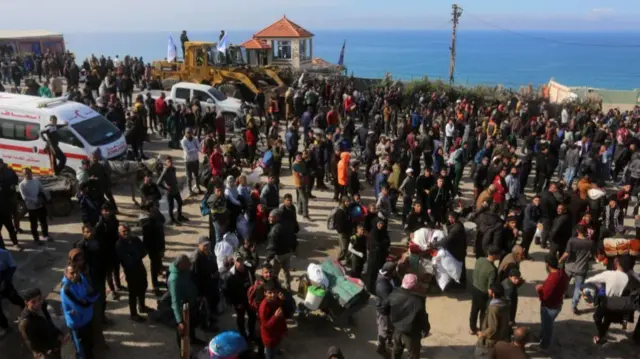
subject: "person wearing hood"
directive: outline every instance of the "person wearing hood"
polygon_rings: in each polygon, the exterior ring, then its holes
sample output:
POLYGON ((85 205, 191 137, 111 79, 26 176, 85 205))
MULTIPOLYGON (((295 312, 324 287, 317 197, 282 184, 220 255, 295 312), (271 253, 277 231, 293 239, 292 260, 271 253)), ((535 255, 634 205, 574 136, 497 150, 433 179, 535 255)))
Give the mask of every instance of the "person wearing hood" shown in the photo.
POLYGON ((143 243, 149 255, 152 285, 156 296, 160 298, 161 294, 160 287, 161 285, 157 278, 162 274, 163 267, 162 262, 166 246, 165 241, 165 217, 160 211, 157 202, 152 201, 147 203, 148 213, 142 214, 139 221, 142 228, 143 238, 143 243))
POLYGON ((168 286, 171 297, 171 306, 174 317, 177 324, 176 331, 176 339, 181 353, 182 351, 181 338, 188 334, 191 344, 200 344, 205 343, 196 337, 195 330, 198 325, 199 313, 197 309, 198 295, 198 290, 192 279, 191 270, 191 261, 187 255, 182 254, 171 264, 169 269, 168 286), (185 333, 186 327, 184 321, 182 307, 187 302, 189 306, 189 332, 185 333))
POLYGON ((60 291, 61 304, 65 319, 66 325, 71 329, 73 341, 77 357, 82 358, 90 359, 94 358, 93 349, 93 340, 92 321, 94 313, 94 304, 100 297, 100 293, 95 291, 90 284, 88 279, 81 273, 79 268, 69 264, 65 270, 65 274, 62 280, 62 287, 60 291))
POLYGON ((232 176, 227 176, 225 183, 225 187, 224 194, 227 200, 227 207, 229 211, 229 231, 235 231, 236 221, 238 216, 241 212, 243 207, 236 184, 236 179, 232 176))
POLYGON ((192 276, 197 289, 198 297, 203 298, 207 306, 206 321, 203 326, 211 329, 216 319, 216 315, 218 311, 218 304, 220 299, 219 286, 220 277, 216 257, 211 250, 211 242, 207 236, 200 236, 198 239, 198 247, 191 256, 192 264, 192 276))
POLYGON ((368 280, 366 281, 369 292, 375 292, 377 277, 378 279, 378 272, 383 266, 389 253, 390 243, 390 239, 387 230, 387 225, 385 221, 377 217, 375 224, 369 233, 369 249, 367 261, 367 272, 368 280))
POLYGON ((53 322, 48 309, 48 303, 43 299, 41 291, 36 288, 22 290, 21 296, 24 301, 25 307, 19 317, 18 321, 18 325, 21 336, 27 346, 32 353, 34 358, 57 359, 61 359, 61 349, 62 345, 67 343, 70 338, 69 336, 64 336, 60 330, 53 322))
POLYGON ((428 315, 426 309, 426 302, 424 297, 418 294, 420 288, 416 274, 408 273, 403 277, 401 287, 394 289, 388 297, 389 307, 389 317, 394 329, 392 358, 401 358, 404 350, 407 349, 409 354, 408 359, 416 359, 420 358, 421 344, 421 340, 428 336, 431 328, 428 315))
POLYGON ((396 263, 392 262, 386 262, 379 271, 378 274, 375 287, 376 305, 377 342, 377 352, 383 355, 387 353, 388 345, 392 343, 393 328, 389 316, 390 311, 389 296, 392 292, 394 288, 394 284, 393 279, 396 272, 396 263))
POLYGON ((349 170, 350 152, 342 152, 340 155, 340 160, 337 165, 337 174, 338 178, 337 183, 339 187, 339 192, 340 198, 346 194, 346 190, 349 182, 349 170))
POLYGON ((120 225, 118 229, 119 237, 115 247, 118 258, 123 268, 128 287, 129 297, 129 307, 131 319, 137 322, 142 322, 146 320, 138 314, 138 310, 143 313, 148 313, 153 311, 145 305, 145 293, 148 285, 147 278, 147 272, 142 259, 148 254, 142 241, 138 237, 130 235, 130 228, 126 225, 120 225))

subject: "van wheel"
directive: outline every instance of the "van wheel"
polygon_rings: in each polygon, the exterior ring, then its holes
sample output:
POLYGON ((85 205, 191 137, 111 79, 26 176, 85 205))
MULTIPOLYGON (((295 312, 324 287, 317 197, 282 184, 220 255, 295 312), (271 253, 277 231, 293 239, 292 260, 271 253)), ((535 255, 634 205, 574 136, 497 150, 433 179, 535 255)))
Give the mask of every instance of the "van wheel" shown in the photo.
POLYGON ((76 171, 70 167, 66 166, 61 171, 59 176, 68 178, 75 181, 76 179, 76 171))
POLYGON ((53 216, 58 217, 66 217, 70 215, 73 208, 72 199, 66 196, 52 196, 52 202, 50 206, 53 216))

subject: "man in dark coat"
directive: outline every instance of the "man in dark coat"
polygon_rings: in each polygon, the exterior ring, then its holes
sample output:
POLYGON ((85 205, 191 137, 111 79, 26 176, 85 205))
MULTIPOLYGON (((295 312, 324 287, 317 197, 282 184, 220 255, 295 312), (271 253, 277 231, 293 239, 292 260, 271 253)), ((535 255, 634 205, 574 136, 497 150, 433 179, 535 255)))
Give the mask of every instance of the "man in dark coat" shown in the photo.
POLYGON ((389 296, 392 292, 394 287, 393 281, 396 271, 396 263, 392 262, 388 262, 383 265, 378 274, 375 287, 376 305, 377 341, 377 352, 383 355, 387 353, 387 345, 391 343, 393 330, 389 316, 390 311, 389 296))
POLYGON ((348 255, 348 249, 349 239, 353 232, 353 224, 348 212, 348 207, 351 202, 350 198, 346 197, 342 197, 342 202, 335 213, 334 219, 334 223, 336 230, 339 235, 339 247, 340 251, 338 256, 338 260, 342 262, 346 262, 348 255))
POLYGON ((569 240, 573 235, 573 223, 571 217, 567 210, 566 205, 560 203, 557 207, 557 216, 553 221, 549 234, 549 239, 551 243, 550 253, 552 253, 558 257, 562 256, 565 252, 566 247, 569 240))
POLYGON ((140 218, 140 222, 143 234, 143 243, 149 256, 150 264, 152 286, 157 297, 161 296, 160 284, 157 277, 161 275, 163 268, 162 260, 163 260, 165 249, 165 232, 164 228, 165 222, 165 217, 159 210, 157 202, 152 201, 147 203, 148 212, 140 218))
POLYGON ((218 310, 218 304, 220 299, 219 286, 219 274, 216 257, 211 250, 211 242, 207 236, 201 236, 198 240, 198 247, 192 256, 192 272, 193 280, 197 288, 199 297, 205 300, 207 307, 206 320, 202 322, 207 328, 212 329, 215 321, 218 310))
POLYGON ((430 325, 426 308, 426 303, 425 298, 417 293, 418 287, 418 281, 415 274, 406 274, 402 280, 402 284, 400 288, 395 288, 388 298, 390 309, 390 319, 394 329, 393 341, 394 345, 392 356, 394 358, 401 358, 405 348, 409 354, 408 359, 416 359, 420 358, 421 344, 421 339, 427 336, 430 331, 430 325))
POLYGON ((555 182, 550 184, 548 189, 540 193, 540 222, 543 226, 543 229, 541 239, 541 244, 543 248, 547 248, 548 244, 550 230, 552 226, 553 220, 556 216, 558 203, 556 198, 554 194, 557 190, 557 185, 555 182))
POLYGON ((425 167, 423 175, 419 176, 416 182, 416 197, 420 202, 423 208, 428 208, 428 200, 429 192, 435 183, 435 178, 432 176, 430 167, 425 167))
POLYGON ((138 311, 142 313, 148 313, 153 311, 145 305, 145 293, 148 285, 147 280, 147 272, 142 259, 147 256, 147 251, 142 241, 138 237, 130 235, 130 228, 126 225, 120 225, 118 229, 119 234, 119 238, 116 244, 116 252, 124 271, 125 277, 127 281, 129 296, 129 307, 131 319, 137 322, 142 322, 146 320, 138 314, 138 311))
POLYGON ((369 291, 374 293, 376 286, 376 281, 378 277, 378 272, 383 266, 389 253, 390 245, 390 239, 387 230, 387 225, 385 221, 377 217, 369 233, 369 248, 367 260, 367 271, 368 279, 366 283, 369 291))
POLYGON ((121 285, 120 276, 120 263, 115 248, 116 243, 118 239, 118 233, 119 221, 108 204, 104 204, 101 209, 101 215, 95 227, 94 231, 95 237, 102 249, 106 267, 107 280, 107 284, 114 300, 120 299, 116 290, 124 290, 125 288, 121 285))
POLYGON ((437 223, 444 224, 445 220, 445 216, 447 205, 449 201, 450 197, 450 192, 445 186, 445 179, 441 177, 436 180, 436 186, 432 187, 429 193, 428 210, 427 210, 433 221, 433 222, 437 223))
POLYGON ((48 305, 42 298, 41 291, 36 288, 23 290, 21 294, 26 305, 19 318, 19 330, 24 341, 33 354, 34 358, 53 359, 60 359, 63 342, 67 342, 69 338, 63 336, 62 332, 54 324, 48 311, 48 305))

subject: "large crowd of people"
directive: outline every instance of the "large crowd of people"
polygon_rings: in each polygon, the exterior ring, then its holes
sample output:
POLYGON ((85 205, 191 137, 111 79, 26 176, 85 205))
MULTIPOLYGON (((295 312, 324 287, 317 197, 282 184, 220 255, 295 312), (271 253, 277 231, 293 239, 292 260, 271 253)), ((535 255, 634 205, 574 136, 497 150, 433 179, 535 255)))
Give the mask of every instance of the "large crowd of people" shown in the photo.
MULTIPOLYGON (((400 87, 356 89, 350 79, 308 79, 289 89, 280 104, 257 96, 257 111, 248 111, 234 139, 214 109, 205 111, 196 99, 187 106, 177 106, 164 97, 132 96, 135 85, 144 87, 145 69, 142 59, 89 59, 83 66, 89 73, 84 89, 72 87, 69 98, 90 105, 123 130, 133 157, 144 158, 143 145, 152 131, 169 140, 170 147, 183 149, 190 195, 202 195, 201 211, 209 222, 209 235, 200 237, 193 253, 179 256, 167 269, 163 266, 165 226, 186 223, 176 167, 169 156, 159 177, 146 172, 142 188, 141 238, 119 221, 111 187, 109 163, 96 154, 84 162, 78 195, 81 210, 83 239, 71 250, 60 291, 63 311, 71 336, 66 338, 50 319, 43 293, 33 288, 18 294, 11 281, 17 266, 0 239, 0 296, 23 308, 18 330, 36 358, 59 358, 61 345, 71 339, 81 358, 91 358, 106 346, 101 330, 111 322, 105 312, 108 297, 115 300, 127 290, 131 320, 143 323, 153 310, 144 304, 149 278, 156 296, 166 298, 180 346, 185 335, 198 345, 195 327, 217 332, 221 301, 234 309, 238 330, 257 353, 268 359, 278 357, 279 348, 287 333, 287 321, 299 311, 293 303, 291 258, 299 253, 298 236, 311 219, 309 202, 315 191, 332 191, 336 207, 329 216, 328 227, 337 233, 338 261, 376 297, 377 351, 398 359, 406 349, 412 359, 420 358, 421 342, 431 331, 425 300, 428 284, 407 262, 407 255, 425 257, 430 253, 411 245, 415 232, 423 228, 442 229, 447 233, 433 244, 433 249, 443 249, 462 265, 462 275, 451 286, 470 290, 469 334, 477 336, 476 358, 524 359, 526 344, 531 341, 530 329, 517 325, 518 292, 526 280, 519 263, 533 259, 531 245, 545 249, 546 280, 535 287, 540 300, 539 351, 553 350, 554 323, 568 294, 574 315, 582 315, 579 305, 582 298, 595 305, 593 344, 604 344, 610 324, 628 325, 640 307, 640 279, 633 269, 637 252, 610 255, 605 248, 607 238, 638 238, 638 234, 625 230, 624 218, 639 215, 637 205, 628 213, 640 184, 640 154, 635 152, 640 138, 640 107, 632 111, 600 111, 568 105, 560 107, 541 101, 514 98, 504 103, 452 97, 450 93, 421 93, 406 95, 400 87), (406 254, 397 259, 391 252, 392 222, 402 220, 400 236, 409 243, 406 254), (259 162, 267 179, 250 184, 247 173, 259 162), (477 260, 467 279, 465 259, 471 242, 477 260), (169 224, 159 210, 159 201, 165 195, 169 204, 169 224), (181 306, 186 302, 192 307, 188 332, 181 306), (462 189, 464 171, 470 174, 473 192, 462 189), (291 176, 294 189, 282 188, 281 177, 291 176), (595 261, 605 264, 606 269, 590 276, 595 261), (466 231, 463 223, 475 223, 475 231, 466 231), (372 187, 374 201, 363 191, 372 187), (122 268, 127 288, 119 282, 122 268), (149 275, 143 259, 149 256, 149 275)), ((39 181, 26 169, 22 182, 10 168, 0 164, 0 183, 3 203, 15 203, 15 187, 26 202, 34 241, 48 240, 46 201, 39 181)), ((0 223, 8 229, 12 243, 19 245, 12 206, 0 207, 0 223)), ((58 71, 73 84, 76 64, 47 67, 48 71, 58 71)), ((329 358, 344 358, 337 348, 331 348, 329 358)), ((0 314, 0 328, 9 329, 7 318, 0 314)), ((633 338, 640 343, 640 325, 636 324, 633 338)), ((52 94, 40 88, 37 94, 47 97, 52 94)), ((32 75, 40 76, 41 64, 32 75)), ((48 135, 55 138, 55 126, 48 135)))

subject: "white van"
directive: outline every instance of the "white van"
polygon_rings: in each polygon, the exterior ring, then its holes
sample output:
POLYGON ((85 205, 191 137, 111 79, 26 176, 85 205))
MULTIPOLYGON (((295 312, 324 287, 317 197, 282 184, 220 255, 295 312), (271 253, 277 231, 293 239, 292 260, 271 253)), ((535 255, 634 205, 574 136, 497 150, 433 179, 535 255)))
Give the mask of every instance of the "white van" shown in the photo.
POLYGON ((115 159, 122 156, 126 153, 127 147, 124 136, 118 128, 94 110, 82 104, 61 98, 48 99, 39 97, 4 93, 0 93, 0 158, 19 174, 25 167, 30 167, 35 175, 53 175, 53 170, 49 155, 45 152, 46 142, 41 138, 40 133, 49 122, 49 118, 54 115, 58 118, 58 124, 69 124, 58 131, 60 140, 59 147, 65 154, 67 158, 66 166, 75 170, 81 166, 81 161, 89 157, 96 149, 100 150, 105 159, 115 159))
MULTIPOLYGON (((212 107, 216 107, 218 113, 225 117, 225 122, 228 132, 233 132, 235 123, 237 119, 244 119, 244 114, 242 108, 242 101, 236 98, 226 96, 224 93, 209 85, 186 82, 179 82, 172 86, 170 94, 166 98, 167 100, 171 99, 176 104, 184 105, 190 102, 194 98, 198 98, 203 108, 212 107)), ((152 91, 152 96, 155 98, 159 97, 161 91, 152 91)))

